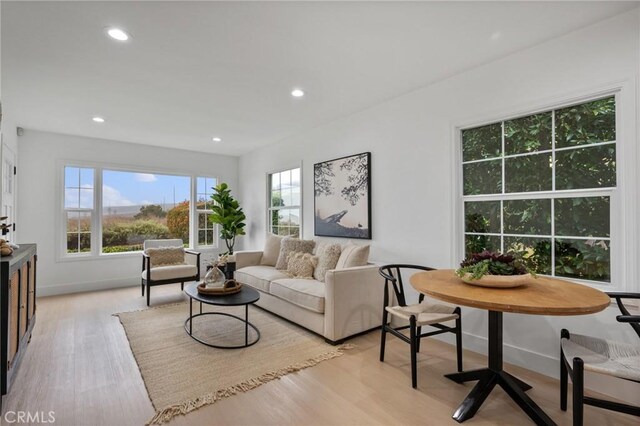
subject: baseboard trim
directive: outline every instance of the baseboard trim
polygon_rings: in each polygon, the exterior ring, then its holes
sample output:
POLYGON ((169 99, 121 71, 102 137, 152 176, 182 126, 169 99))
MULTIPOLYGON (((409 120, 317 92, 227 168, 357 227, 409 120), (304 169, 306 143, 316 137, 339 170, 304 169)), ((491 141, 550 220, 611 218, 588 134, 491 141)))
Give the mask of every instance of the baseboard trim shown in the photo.
POLYGON ((104 290, 127 287, 132 287, 140 284, 140 278, 135 276, 129 277, 97 281, 54 285, 48 286, 38 286, 37 291, 38 297, 51 296, 74 293, 88 292, 93 291, 104 290))
MULTIPOLYGON (((559 376, 559 358, 556 358, 526 349, 504 343, 503 348, 503 353, 504 361, 511 364, 534 371, 541 374, 557 379, 559 376)), ((488 341, 487 337, 475 335, 470 333, 463 332, 463 343, 464 349, 485 355, 487 355, 488 341)), ((450 344, 455 345, 454 336, 446 334, 434 336, 434 338, 450 344)))

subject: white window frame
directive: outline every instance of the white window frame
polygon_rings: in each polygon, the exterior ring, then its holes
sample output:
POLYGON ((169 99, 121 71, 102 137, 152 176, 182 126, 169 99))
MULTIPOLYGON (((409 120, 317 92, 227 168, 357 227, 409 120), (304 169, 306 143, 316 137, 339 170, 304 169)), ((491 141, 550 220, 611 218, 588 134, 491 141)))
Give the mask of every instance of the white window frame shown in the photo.
MULTIPOLYGON (((95 221, 96 213, 96 184, 97 180, 95 168, 68 164, 62 168, 62 214, 63 224, 62 228, 63 232, 63 249, 66 256, 70 258, 82 258, 91 256, 93 252, 96 241, 96 225, 95 221), (78 192, 79 200, 81 197, 81 182, 80 184, 81 169, 88 169, 92 170, 93 176, 92 188, 93 198, 92 200, 93 208, 84 208, 80 207, 80 202, 77 208, 66 208, 66 191, 67 187, 65 181, 66 177, 65 168, 78 168, 78 192), (68 218, 67 213, 89 213, 91 225, 90 232, 90 252, 76 252, 68 253, 67 248, 68 226, 68 218)), ((78 232, 78 244, 80 244, 80 232, 78 232)))
POLYGON ((58 177, 55 181, 54 191, 58 194, 56 207, 58 228, 60 232, 56 232, 57 244, 56 262, 61 262, 81 260, 90 260, 137 256, 142 252, 136 251, 117 253, 102 253, 102 217, 103 213, 102 184, 104 170, 137 173, 157 174, 190 177, 190 192, 191 196, 189 216, 190 222, 190 239, 189 248, 197 248, 203 250, 214 250, 219 248, 219 236, 215 231, 214 244, 207 246, 197 246, 197 230, 196 193, 197 177, 203 177, 212 178, 219 182, 220 178, 215 176, 211 176, 207 173, 190 173, 179 170, 162 168, 146 168, 133 165, 111 164, 87 161, 67 160, 58 160, 56 165, 58 177), (65 178, 64 167, 92 168, 94 172, 93 208, 91 238, 91 251, 87 253, 67 253, 67 228, 64 199, 65 178))
MULTIPOLYGON (((610 196, 610 246, 611 278, 609 283, 560 277, 566 280, 582 283, 605 291, 640 291, 640 285, 635 278, 640 276, 638 264, 634 260, 637 256, 637 247, 633 241, 638 238, 637 211, 636 204, 628 202, 625 198, 636 197, 634 189, 640 187, 634 168, 639 152, 636 148, 637 129, 633 118, 636 111, 635 102, 635 84, 631 79, 579 91, 543 102, 521 106, 521 107, 452 125, 452 166, 453 180, 456 195, 452 199, 452 207, 456 217, 453 223, 454 244, 452 246, 452 264, 457 265, 465 257, 465 231, 464 202, 518 199, 551 199, 575 196, 610 196), (462 130, 519 118, 608 97, 615 96, 616 108, 616 188, 585 189, 538 192, 493 194, 470 196, 463 196, 463 179, 462 130)), ((581 147, 593 146, 597 144, 589 144, 581 147)), ((526 235, 526 237, 536 237, 536 235, 526 235)), ((552 245, 552 257, 555 251, 552 245)), ((555 151, 555 146, 548 152, 555 151)))
POLYGON ((300 214, 299 219, 300 222, 299 227, 299 237, 303 238, 303 203, 304 205, 303 196, 303 170, 302 163, 288 167, 281 168, 267 172, 266 177, 266 224, 265 228, 267 233, 272 233, 272 215, 273 211, 296 209, 299 209, 300 214), (271 205, 272 186, 271 181, 272 175, 287 171, 291 171, 299 168, 300 172, 300 205, 283 206, 274 209, 271 205))
MULTIPOLYGON (((199 248, 217 248, 219 238, 218 225, 209 224, 209 215, 213 213, 213 210, 209 209, 197 209, 198 194, 203 194, 198 192, 197 183, 198 185, 197 179, 202 178, 215 180, 215 184, 218 185, 218 179, 215 177, 199 175, 196 178, 192 187, 195 192, 192 196, 192 199, 196 201, 194 202, 195 214, 195 220, 193 229, 195 234, 190 240, 194 242, 194 247, 199 248), (199 230, 213 230, 213 239, 212 244, 199 245, 199 230), (199 228, 199 214, 206 214, 207 216, 206 224, 210 225, 212 227, 203 229, 199 228)), ((214 192, 210 189, 205 188, 205 195, 212 195, 214 192), (211 194, 208 191, 212 191, 211 194)))

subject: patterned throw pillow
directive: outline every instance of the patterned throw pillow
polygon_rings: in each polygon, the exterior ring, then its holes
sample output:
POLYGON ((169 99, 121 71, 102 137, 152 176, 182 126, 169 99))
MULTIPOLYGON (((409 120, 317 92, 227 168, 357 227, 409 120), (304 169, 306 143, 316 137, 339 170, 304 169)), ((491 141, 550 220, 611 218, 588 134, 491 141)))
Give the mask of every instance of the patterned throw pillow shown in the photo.
POLYGON ((184 264, 184 247, 159 247, 157 248, 149 248, 144 251, 150 258, 150 263, 152 267, 159 266, 163 266, 180 264, 184 264))
POLYGON ((287 268, 287 273, 293 277, 298 278, 311 279, 313 278, 314 270, 318 262, 318 258, 309 253, 297 252, 292 252, 288 255, 287 268))
POLYGON ((265 241, 265 245, 262 256, 260 264, 268 266, 275 266, 279 255, 281 246, 281 242, 284 237, 276 235, 269 233, 265 241))
POLYGON ((294 252, 312 253, 315 246, 315 241, 311 240, 303 240, 296 238, 286 237, 281 240, 280 251, 279 256, 275 266, 279 270, 287 270, 287 265, 288 257, 289 253, 294 252))
POLYGON ((323 243, 318 246, 316 253, 318 259, 318 263, 314 271, 314 278, 319 281, 324 282, 326 273, 329 270, 335 269, 341 254, 341 248, 340 244, 323 243))
POLYGON ((359 246, 349 242, 342 250, 341 254, 336 266, 336 269, 342 269, 346 268, 362 266, 366 266, 367 264, 370 250, 370 246, 368 245, 359 246))

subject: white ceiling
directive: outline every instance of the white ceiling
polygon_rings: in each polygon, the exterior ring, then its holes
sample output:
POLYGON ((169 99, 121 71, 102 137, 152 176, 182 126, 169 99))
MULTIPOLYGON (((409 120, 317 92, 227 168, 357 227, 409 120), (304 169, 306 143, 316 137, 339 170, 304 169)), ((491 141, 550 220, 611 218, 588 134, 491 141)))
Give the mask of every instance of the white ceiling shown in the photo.
POLYGON ((486 3, 482 2, 458 3, 358 3, 127 2, 2 2, 2 91, 4 111, 16 118, 20 127, 223 154, 238 155, 349 114, 459 72, 636 7, 635 3, 624 2, 486 3), (132 35, 130 42, 118 43, 105 36, 104 29, 110 26, 122 27, 132 35), (302 87, 308 94, 301 100, 288 95, 293 87, 302 87), (105 124, 92 123, 91 116, 105 116, 105 124), (223 143, 211 142, 213 136, 223 137, 223 143))

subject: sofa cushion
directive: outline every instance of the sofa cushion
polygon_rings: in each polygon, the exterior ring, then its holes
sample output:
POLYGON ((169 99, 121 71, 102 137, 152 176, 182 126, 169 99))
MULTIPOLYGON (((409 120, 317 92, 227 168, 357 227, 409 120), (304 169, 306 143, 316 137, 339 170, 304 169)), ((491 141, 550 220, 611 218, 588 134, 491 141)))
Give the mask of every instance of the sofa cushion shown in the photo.
POLYGON ((149 257, 152 268, 156 267, 156 266, 184 264, 185 259, 184 248, 182 247, 158 247, 156 248, 147 248, 145 252, 149 257))
POLYGON ((281 242, 280 251, 278 259, 275 268, 281 270, 286 270, 287 268, 288 257, 291 252, 295 252, 312 253, 316 243, 312 240, 302 240, 297 238, 285 237, 281 242))
POLYGON ((336 266, 336 269, 342 269, 362 266, 366 266, 368 261, 370 246, 366 245, 360 246, 350 242, 342 248, 341 254, 336 266))
POLYGON ((260 264, 268 266, 275 266, 279 255, 281 246, 281 242, 284 237, 268 233, 265 242, 265 246, 263 251, 262 258, 260 264))
POLYGON ((256 266, 250 266, 239 269, 235 271, 235 279, 239 282, 243 283, 262 291, 266 292, 270 292, 270 283, 271 281, 283 278, 287 278, 288 276, 285 272, 277 270, 271 266, 258 265, 256 266))
POLYGON ((290 278, 286 279, 279 279, 271 282, 270 294, 299 306, 319 313, 324 313, 325 301, 325 287, 324 283, 311 279, 290 278))
MULTIPOLYGON (((185 264, 180 264, 176 265, 171 265, 152 267, 151 270, 151 280, 157 281, 171 279, 176 279, 194 277, 197 273, 197 266, 185 264)), ((146 280, 147 277, 145 269, 140 276, 146 280)))
POLYGON ((309 253, 295 252, 291 252, 289 255, 287 265, 287 272, 291 277, 311 279, 313 278, 314 270, 318 262, 318 258, 309 253))
POLYGON ((322 243, 317 248, 316 254, 318 258, 318 262, 313 275, 316 280, 324 282, 325 280, 326 271, 335 269, 341 254, 341 248, 340 244, 322 243))

